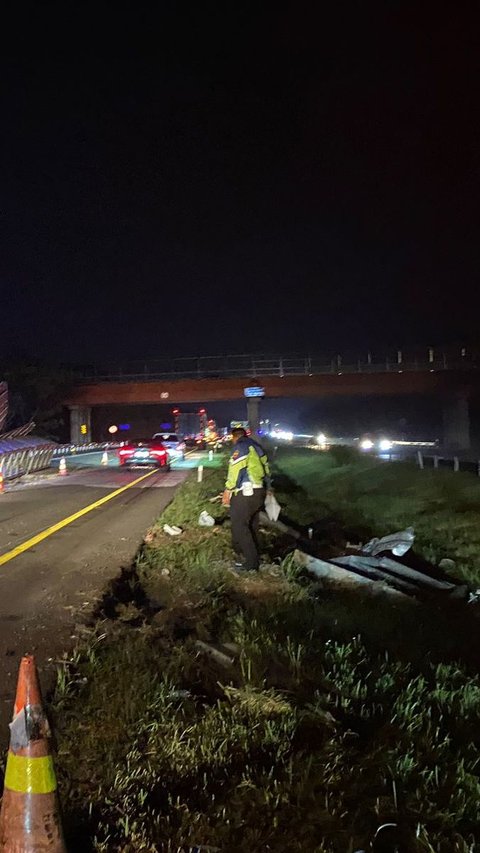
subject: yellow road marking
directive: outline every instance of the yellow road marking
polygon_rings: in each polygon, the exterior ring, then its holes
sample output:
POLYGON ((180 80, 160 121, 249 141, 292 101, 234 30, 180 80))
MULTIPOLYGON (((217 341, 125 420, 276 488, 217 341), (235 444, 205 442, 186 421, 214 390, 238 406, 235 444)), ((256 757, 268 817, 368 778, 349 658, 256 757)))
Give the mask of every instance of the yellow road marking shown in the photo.
POLYGON ((35 536, 27 540, 8 552, 0 556, 0 566, 8 562, 41 542, 61 529, 131 488, 153 474, 158 473, 157 469, 150 471, 128 484, 114 491, 102 498, 44 530, 35 536))

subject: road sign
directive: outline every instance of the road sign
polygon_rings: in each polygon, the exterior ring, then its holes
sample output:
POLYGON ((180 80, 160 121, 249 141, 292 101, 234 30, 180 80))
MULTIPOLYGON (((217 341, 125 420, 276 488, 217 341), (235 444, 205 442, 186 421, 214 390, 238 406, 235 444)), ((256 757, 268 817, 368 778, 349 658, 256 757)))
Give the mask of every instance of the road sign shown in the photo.
POLYGON ((265 393, 264 388, 258 386, 249 387, 244 389, 244 396, 248 398, 251 397, 263 397, 265 393))
POLYGON ((85 424, 81 424, 80 429, 80 431, 82 435, 86 435, 87 433, 87 425, 85 424))

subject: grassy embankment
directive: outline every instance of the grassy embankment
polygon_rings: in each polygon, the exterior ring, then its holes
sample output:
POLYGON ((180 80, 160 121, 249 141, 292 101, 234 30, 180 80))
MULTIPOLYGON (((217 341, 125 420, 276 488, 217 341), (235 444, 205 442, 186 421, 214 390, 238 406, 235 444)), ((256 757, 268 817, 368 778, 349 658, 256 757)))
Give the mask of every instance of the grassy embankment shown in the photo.
POLYGON ((319 454, 313 465, 311 451, 281 451, 278 462, 282 471, 302 486, 301 500, 289 502, 294 505, 296 517, 306 522, 316 516, 324 529, 325 522, 332 521, 330 536, 335 529, 340 540, 359 537, 365 541, 373 535, 383 535, 408 526, 414 526, 416 535, 415 550, 433 564, 438 564, 444 557, 456 560, 455 575, 474 586, 480 586, 480 480, 468 473, 454 473, 443 470, 417 470, 412 463, 384 464, 365 454, 361 455, 347 448, 340 447, 326 454, 319 454), (305 503, 305 492, 309 498, 305 503))
MULTIPOLYGON (((366 843, 372 830, 381 820, 398 819, 406 829, 408 850, 467 853, 479 839, 480 681, 469 662, 458 660, 444 629, 457 617, 438 608, 393 606, 388 601, 324 590, 299 574, 288 557, 281 566, 248 578, 236 578, 226 568, 231 555, 227 527, 199 528, 196 522, 207 497, 220 489, 223 472, 210 470, 201 486, 190 479, 148 536, 133 572, 114 582, 97 612, 100 618, 89 639, 61 674, 52 713, 58 744, 57 766, 71 851, 185 851, 200 845, 209 850, 349 852, 366 843), (176 540, 162 533, 164 522, 180 524, 185 532, 176 540), (211 644, 224 655, 210 656, 198 642, 211 644)), ((327 550, 339 541, 344 523, 349 538, 382 533, 413 521, 424 553, 457 557, 459 571, 471 579, 474 569, 468 557, 465 514, 472 522, 480 491, 474 479, 442 474, 428 485, 428 474, 334 455, 283 454, 278 458, 278 469, 309 489, 309 497, 285 476, 278 479, 279 495, 289 516, 316 526, 327 550)), ((285 545, 268 534, 264 542, 272 554, 285 545)))

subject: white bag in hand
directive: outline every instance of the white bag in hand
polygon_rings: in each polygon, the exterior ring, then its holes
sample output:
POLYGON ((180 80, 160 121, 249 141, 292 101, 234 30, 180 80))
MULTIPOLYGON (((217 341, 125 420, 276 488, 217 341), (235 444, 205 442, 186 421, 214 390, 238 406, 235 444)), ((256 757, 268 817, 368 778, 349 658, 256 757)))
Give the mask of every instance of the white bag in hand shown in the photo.
POLYGON ((277 521, 281 510, 281 508, 274 495, 270 493, 266 495, 265 503, 265 507, 266 513, 268 517, 271 521, 277 521))

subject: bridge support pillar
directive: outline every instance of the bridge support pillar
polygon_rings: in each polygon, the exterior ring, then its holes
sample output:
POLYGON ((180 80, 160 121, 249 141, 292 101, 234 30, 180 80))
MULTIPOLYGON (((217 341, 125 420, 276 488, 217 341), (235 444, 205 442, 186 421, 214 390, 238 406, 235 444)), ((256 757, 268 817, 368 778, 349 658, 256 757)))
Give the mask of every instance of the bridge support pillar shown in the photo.
POLYGON ((258 437, 258 432, 260 428, 260 397, 249 397, 247 400, 247 418, 252 435, 253 436, 258 437))
POLYGON ((446 400, 445 401, 443 411, 443 436, 444 446, 449 449, 456 450, 468 450, 470 447, 470 429, 469 406, 468 397, 466 393, 461 393, 446 400))
POLYGON ((81 406, 73 405, 69 407, 70 411, 70 439, 71 443, 76 445, 87 444, 91 442, 91 408, 87 406, 81 406))

